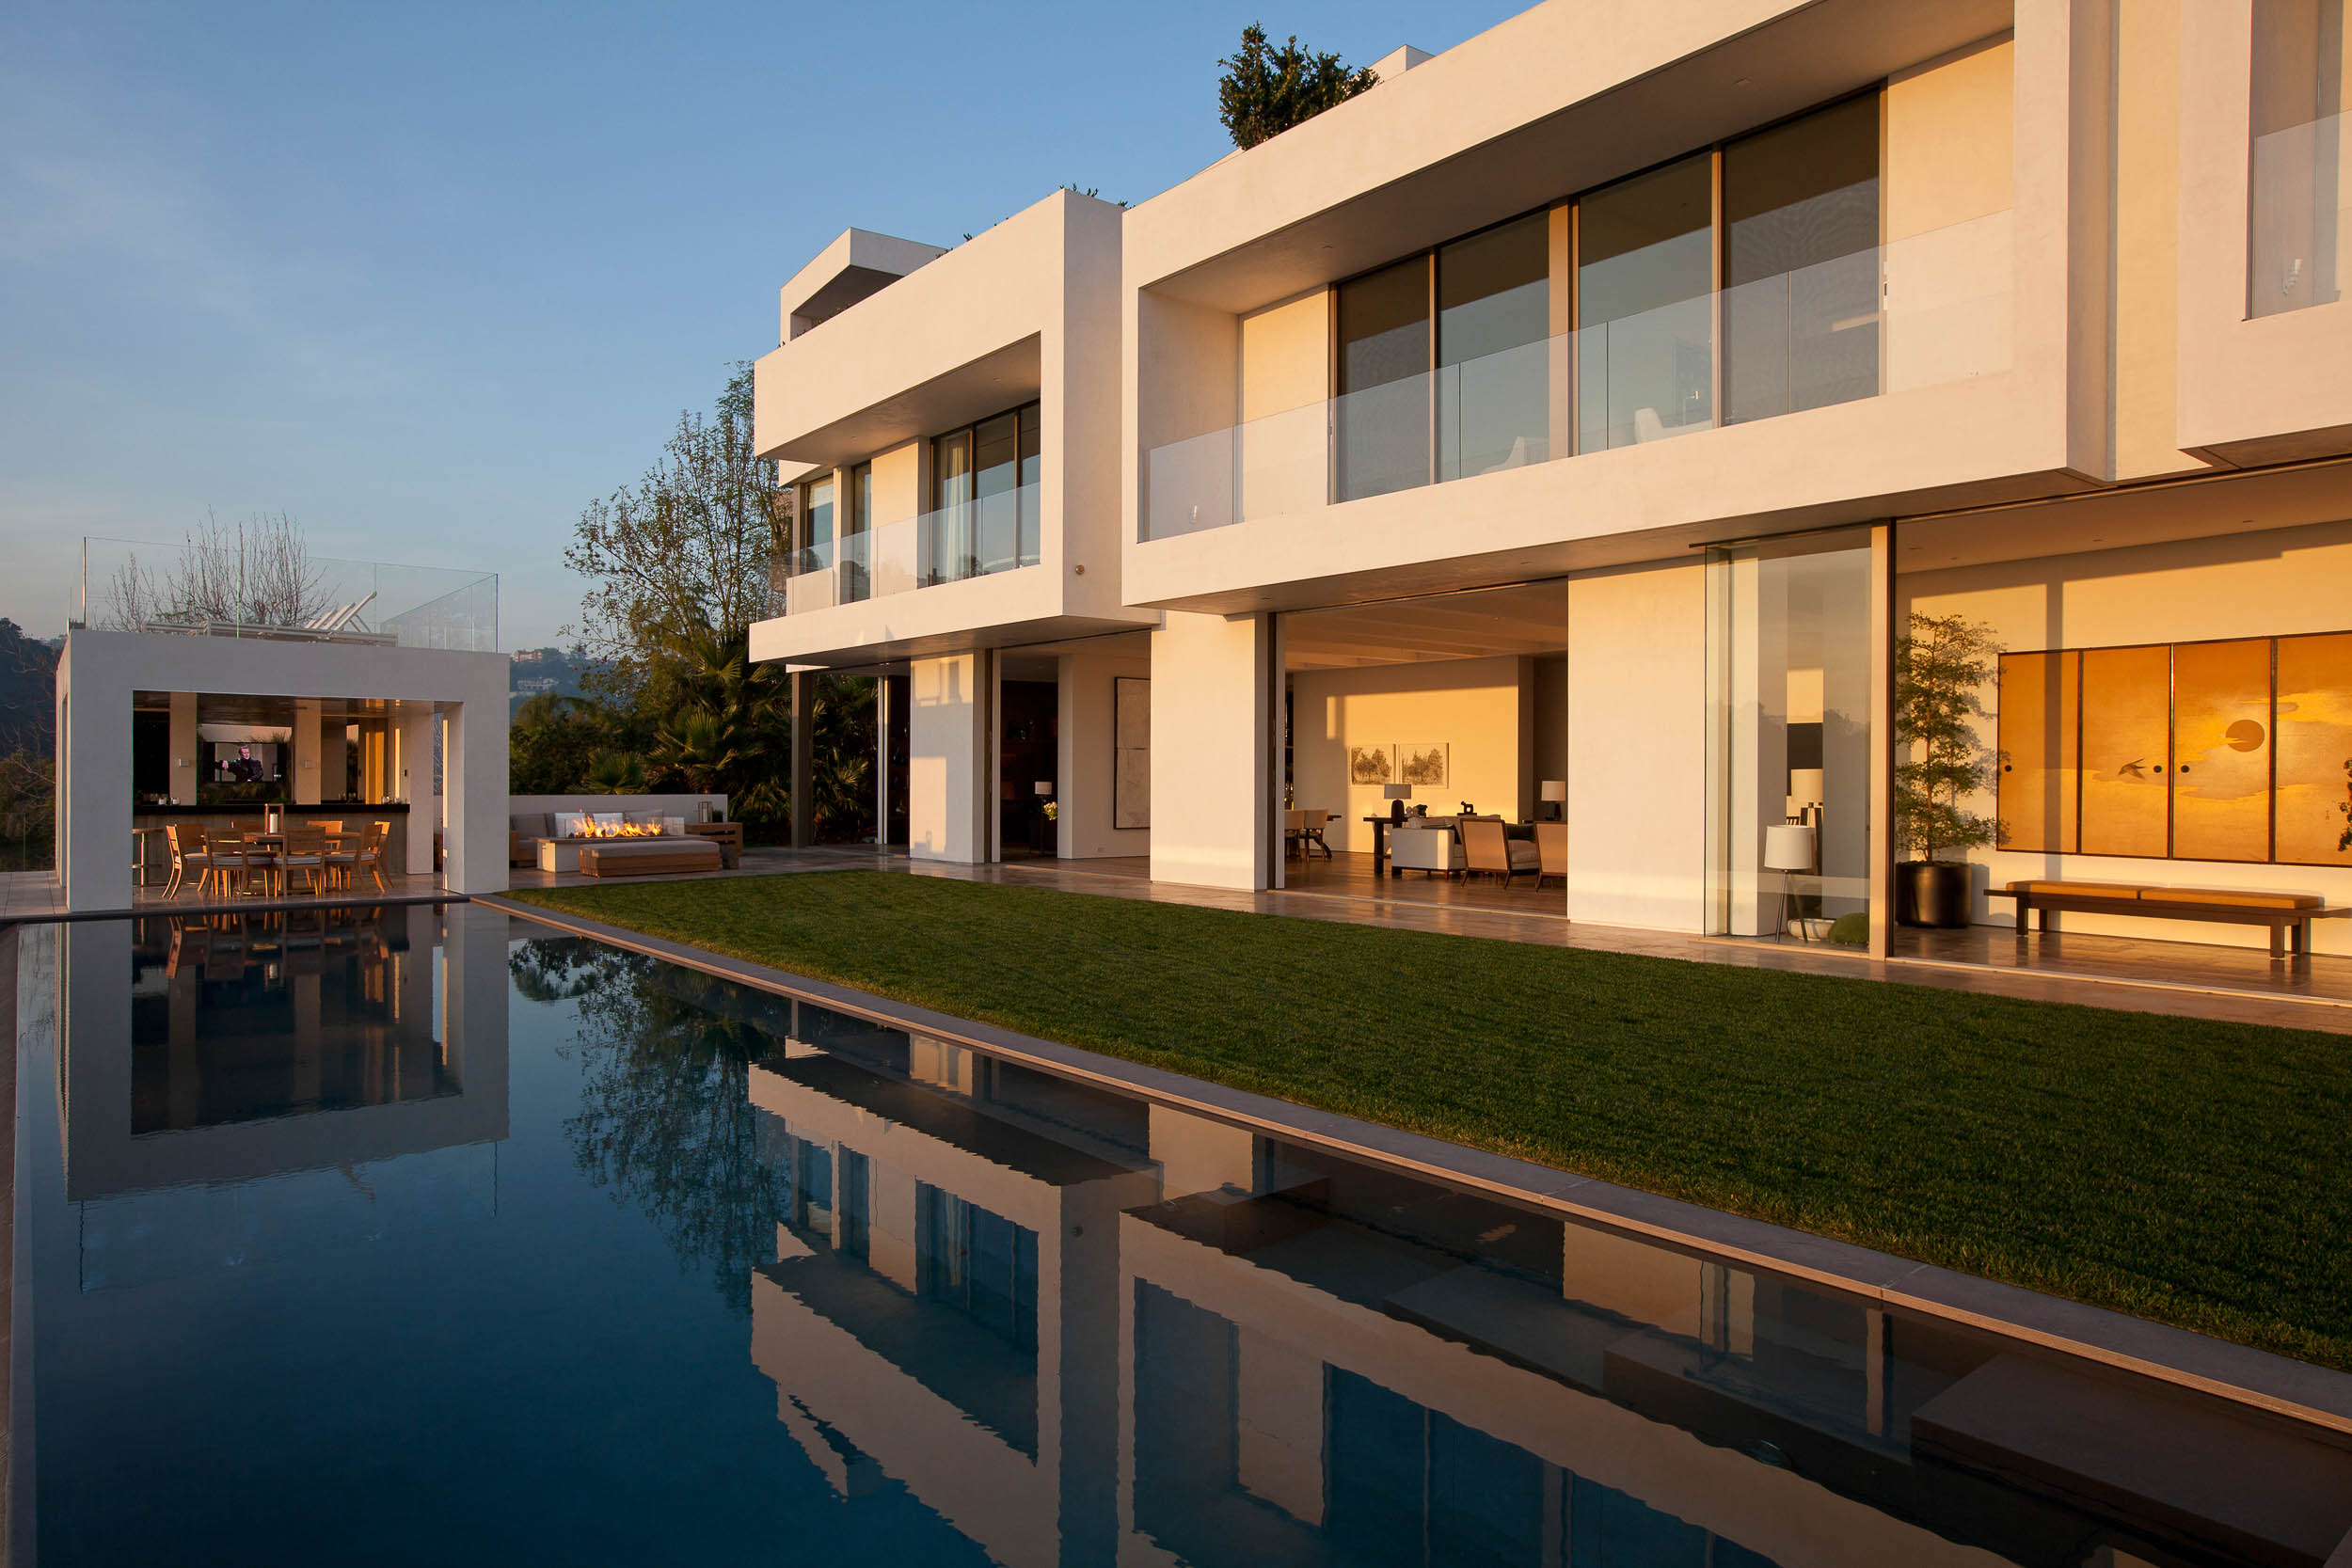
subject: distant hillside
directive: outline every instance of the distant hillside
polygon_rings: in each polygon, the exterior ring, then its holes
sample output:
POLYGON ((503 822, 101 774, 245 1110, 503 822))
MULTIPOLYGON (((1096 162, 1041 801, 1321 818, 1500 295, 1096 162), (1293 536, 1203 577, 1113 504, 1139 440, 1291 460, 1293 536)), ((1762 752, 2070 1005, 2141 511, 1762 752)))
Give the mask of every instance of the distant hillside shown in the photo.
POLYGON ((575 697, 583 695, 583 678, 598 667, 598 661, 554 647, 517 651, 510 656, 510 713, 530 698, 544 693, 575 697))
POLYGON ((55 674, 60 652, 50 644, 26 638, 13 621, 0 617, 0 755, 24 752, 46 755, 52 751, 55 712, 55 674))

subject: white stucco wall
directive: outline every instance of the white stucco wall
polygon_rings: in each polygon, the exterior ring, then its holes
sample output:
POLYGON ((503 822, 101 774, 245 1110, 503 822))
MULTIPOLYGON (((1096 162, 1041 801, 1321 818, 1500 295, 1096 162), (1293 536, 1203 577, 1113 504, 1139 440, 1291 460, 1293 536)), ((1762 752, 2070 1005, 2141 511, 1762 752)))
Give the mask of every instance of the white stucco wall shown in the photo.
POLYGON ((1571 578, 1568 594, 1568 911, 1573 920, 1683 930, 1701 930, 1704 914, 1706 775, 1706 583, 1703 564, 1677 562, 1571 578))
POLYGON ((1334 850, 1371 853, 1373 829, 1360 818, 1389 809, 1380 786, 1350 784, 1347 752, 1351 746, 1398 746, 1444 743, 1449 751, 1449 784, 1418 787, 1412 802, 1436 815, 1453 815, 1464 800, 1514 822, 1530 814, 1534 804, 1529 767, 1534 703, 1533 659, 1500 657, 1296 673, 1291 676, 1293 802, 1297 807, 1339 812, 1343 820, 1327 827, 1327 840, 1334 850))
POLYGON ((985 817, 994 797, 989 782, 991 693, 986 689, 993 660, 986 653, 969 653, 943 657, 916 659, 911 664, 908 785, 910 854, 914 858, 977 864, 990 858, 985 817))
POLYGON ((1263 888, 1268 876, 1267 805, 1269 623, 1264 616, 1171 615, 1152 637, 1152 875, 1156 880, 1242 889, 1263 888))
POLYGON ((1057 773, 1060 816, 1057 827, 1058 855, 1073 859, 1148 855, 1152 842, 1150 829, 1115 829, 1115 682, 1121 677, 1151 678, 1152 658, 1147 637, 1108 639, 1063 653, 1058 659, 1057 773))

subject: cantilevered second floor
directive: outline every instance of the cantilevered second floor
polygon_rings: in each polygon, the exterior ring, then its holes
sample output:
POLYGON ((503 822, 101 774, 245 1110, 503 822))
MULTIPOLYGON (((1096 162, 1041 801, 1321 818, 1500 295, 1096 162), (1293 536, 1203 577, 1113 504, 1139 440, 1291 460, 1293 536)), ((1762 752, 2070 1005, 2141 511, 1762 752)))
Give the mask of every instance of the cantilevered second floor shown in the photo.
POLYGON ((1673 558, 1698 543, 2085 486, 2106 479, 2106 291, 2109 191, 2096 169, 2110 117, 2103 40, 2065 0, 1855 0, 1661 8, 1627 0, 1550 0, 1438 55, 1406 60, 1369 91, 1135 208, 1124 233, 1126 593, 1136 604, 1232 613, 1673 558))
POLYGON ((794 489, 790 546, 773 572, 773 616, 753 627, 755 657, 848 668, 920 656, 1130 628, 1157 619, 1120 604, 1118 461, 1120 208, 1064 189, 948 251, 850 230, 783 291, 783 342, 755 365, 755 442, 794 489))

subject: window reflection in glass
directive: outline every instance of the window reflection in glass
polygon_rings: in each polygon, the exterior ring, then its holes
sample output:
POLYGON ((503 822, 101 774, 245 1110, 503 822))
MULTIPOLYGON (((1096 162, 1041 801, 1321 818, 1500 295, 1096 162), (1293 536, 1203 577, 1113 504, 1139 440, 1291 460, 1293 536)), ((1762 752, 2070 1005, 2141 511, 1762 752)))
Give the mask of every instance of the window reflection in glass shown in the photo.
POLYGON ((932 444, 933 478, 927 560, 922 579, 928 584, 958 580, 971 574, 972 433, 967 429, 935 438, 932 444))
POLYGON ((1549 288, 1549 215, 1538 213, 1442 247, 1438 254, 1438 455, 1439 478, 1451 479, 1543 461, 1548 454, 1549 288))
POLYGON ((2340 299, 2341 255, 2352 225, 2344 198, 2344 106, 2343 97, 2345 47, 2343 0, 2254 0, 2252 23, 2250 208, 2248 309, 2251 317, 2274 314, 2340 299))
POLYGON ((1712 425, 1712 159, 1701 153, 1584 197, 1579 204, 1578 334, 1580 451, 1590 451, 1650 440, 1712 425))
POLYGON ((1724 399, 1726 422, 1763 418, 1875 396, 1879 389, 1879 102, 1875 93, 1830 107, 1728 145, 1724 155, 1724 399))
POLYGON ((1419 257, 1340 285, 1338 292, 1339 395, 1334 402, 1338 500, 1373 496, 1428 483, 1430 460, 1429 390, 1430 341, 1429 257, 1419 257))

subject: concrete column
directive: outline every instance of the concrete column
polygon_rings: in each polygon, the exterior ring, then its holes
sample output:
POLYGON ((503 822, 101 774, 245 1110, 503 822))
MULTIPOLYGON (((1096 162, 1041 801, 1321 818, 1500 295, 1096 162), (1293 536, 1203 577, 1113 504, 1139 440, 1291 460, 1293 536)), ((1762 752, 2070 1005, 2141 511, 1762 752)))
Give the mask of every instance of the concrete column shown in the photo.
POLYGON ((321 782, 320 704, 317 700, 300 699, 296 701, 291 745, 293 761, 290 782, 292 802, 299 806, 316 806, 322 800, 321 782))
POLYGON ((76 660, 71 637, 61 673, 60 758, 71 763, 66 793, 69 808, 61 836, 64 852, 58 863, 69 910, 76 911, 127 908, 131 902, 132 737, 131 689, 120 670, 103 667, 103 659, 76 660))
POLYGON ((1249 890, 1267 887, 1270 871, 1268 816, 1269 660, 1272 643, 1268 617, 1170 612, 1162 627, 1151 633, 1152 679, 1152 874, 1154 879, 1249 890))
POLYGON ((411 876, 429 876, 433 869, 433 836, 437 824, 433 785, 433 735, 436 719, 430 704, 402 704, 397 706, 390 723, 393 799, 408 803, 403 872, 411 876))
POLYGON ((453 705, 447 712, 443 762, 446 860, 445 881, 450 890, 471 895, 502 891, 509 886, 506 837, 508 711, 504 703, 475 702, 453 705))
MULTIPOLYGON (((807 847, 813 841, 813 730, 815 691, 813 676, 803 671, 788 674, 791 712, 789 801, 789 831, 792 848, 807 847)), ((838 491, 836 487, 835 528, 837 538, 840 516, 838 491)))
POLYGON ((198 698, 196 692, 170 692, 169 736, 170 758, 169 791, 173 804, 191 805, 197 803, 200 770, 200 743, 198 728, 198 698))
POLYGON ((913 660, 910 684, 909 847, 913 858, 980 864, 987 857, 986 812, 992 792, 986 788, 991 729, 984 682, 991 660, 977 652, 913 660))
POLYGON ((322 720, 318 768, 320 797, 322 800, 342 799, 347 787, 349 747, 345 732, 345 721, 339 720, 322 720))
POLYGON ((1890 952, 1894 912, 1893 869, 1896 854, 1893 828, 1896 750, 1894 739, 1894 647, 1902 631, 1897 618, 1895 526, 1890 523, 1873 526, 1870 536, 1869 599, 1868 624, 1871 670, 1869 701, 1870 733, 1877 758, 1870 776, 1868 953, 1874 958, 1884 958, 1890 952))

